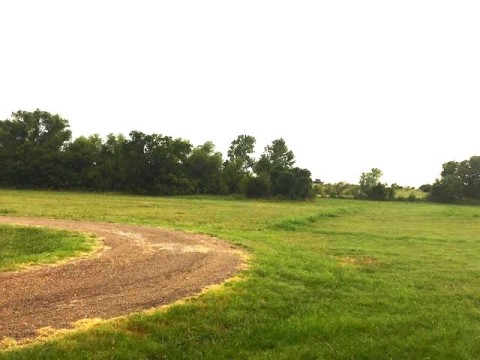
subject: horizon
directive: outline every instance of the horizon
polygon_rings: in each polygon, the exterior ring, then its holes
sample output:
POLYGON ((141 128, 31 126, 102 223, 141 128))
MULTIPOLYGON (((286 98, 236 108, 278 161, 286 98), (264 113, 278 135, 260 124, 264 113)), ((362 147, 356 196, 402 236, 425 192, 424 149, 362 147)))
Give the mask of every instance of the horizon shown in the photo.
POLYGON ((32 111, 38 108, 68 119, 74 137, 113 133, 127 134, 132 130, 184 138, 197 145, 212 141, 224 156, 232 140, 242 133, 257 138, 256 155, 274 139, 283 138, 295 155, 297 166, 309 169, 313 178, 332 183, 343 181, 357 184, 361 173, 377 167, 382 170, 384 182, 416 187, 433 182, 440 176, 443 162, 465 160, 480 153, 475 129, 480 119, 478 100, 480 96, 480 49, 477 45, 480 32, 480 4, 472 0, 456 4, 428 0, 420 3, 410 0, 397 4, 378 1, 332 3, 271 1, 248 1, 238 4, 215 1, 158 4, 150 1, 95 2, 90 0, 74 4, 50 0, 39 3, 32 0, 21 0, 17 2, 0 4, 0 31, 6 35, 2 47, 7 55, 0 60, 0 120, 19 110, 32 111))
MULTIPOLYGON (((125 133, 121 133, 107 132, 103 134, 93 132, 93 133, 76 134, 75 129, 72 128, 69 121, 60 114, 51 114, 54 115, 58 115, 68 121, 68 128, 72 134, 70 142, 72 142, 76 139, 83 136, 86 137, 96 135, 100 136, 104 141, 109 134, 118 135, 122 135, 128 138, 131 131, 141 131, 148 135, 152 134, 156 134, 164 136, 169 136, 173 138, 178 138, 189 141, 193 147, 199 146, 205 143, 193 143, 190 139, 180 136, 171 136, 170 134, 154 132, 147 132, 137 129, 132 129, 125 133)), ((350 181, 343 179, 335 181, 330 181, 314 176, 312 171, 312 180, 320 180, 323 184, 345 182, 351 184, 357 184, 362 173, 358 174, 358 179, 350 181)), ((429 183, 423 183, 419 185, 406 184, 402 184, 395 181, 385 181, 385 174, 381 168, 383 174, 381 180, 389 185, 396 184, 405 187, 412 187, 417 188, 422 185, 429 184, 433 184, 435 180, 429 183)), ((256 142, 254 157, 257 160, 263 152, 265 147, 271 144, 272 141, 279 138, 276 138, 263 145, 256 142)), ((231 141, 235 140, 238 135, 250 135, 256 138, 254 134, 239 134, 230 140, 228 146, 224 149, 219 149, 215 143, 215 151, 221 152, 224 160, 227 160, 227 152, 230 145, 231 141)), ((469 157, 464 159, 451 159, 444 162, 445 163, 449 161, 459 161, 468 160, 469 157)), ((301 167, 306 168, 298 165, 298 158, 295 156, 295 166, 301 167)), ((366 169, 362 172, 368 172, 376 166, 366 169)), ((440 177, 441 168, 438 174, 435 179, 440 177)), ((0 120, 1 121, 10 119, 10 117, 0 120)), ((295 151, 289 147, 289 150, 291 150, 295 153, 295 151)), ((37 110, 48 111, 43 109, 39 109, 37 110)), ((307 166, 306 169, 311 170, 307 166)), ((286 137, 279 137, 282 138, 286 137)))

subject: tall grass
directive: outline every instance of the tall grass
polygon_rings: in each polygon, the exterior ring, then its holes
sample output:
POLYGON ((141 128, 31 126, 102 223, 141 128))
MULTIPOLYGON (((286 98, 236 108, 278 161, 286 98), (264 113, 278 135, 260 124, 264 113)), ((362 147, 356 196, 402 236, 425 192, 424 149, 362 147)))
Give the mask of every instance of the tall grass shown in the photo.
POLYGON ((1 191, 0 207, 19 215, 132 223, 173 228, 211 234, 243 246, 252 254, 251 266, 241 274, 240 279, 164 310, 138 313, 119 320, 104 322, 92 328, 21 349, 0 353, 0 359, 325 359, 476 359, 480 353, 480 207, 438 205, 426 203, 376 202, 324 199, 304 203, 231 200, 227 198, 158 198, 85 194, 1 191))

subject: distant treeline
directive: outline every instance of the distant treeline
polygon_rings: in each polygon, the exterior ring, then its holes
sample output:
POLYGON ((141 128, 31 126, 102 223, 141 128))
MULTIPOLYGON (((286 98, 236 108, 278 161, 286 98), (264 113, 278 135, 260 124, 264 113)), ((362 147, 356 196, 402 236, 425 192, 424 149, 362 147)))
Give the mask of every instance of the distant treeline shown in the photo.
POLYGON ((241 135, 231 143, 226 160, 210 141, 195 147, 187 140, 156 134, 146 134, 139 131, 131 131, 128 137, 121 135, 108 135, 105 139, 97 135, 72 139, 68 121, 59 116, 41 110, 31 111, 16 111, 10 118, 0 122, 0 186, 12 188, 66 189, 121 192, 155 195, 206 194, 240 194, 249 197, 276 197, 290 199, 306 199, 314 196, 310 170, 294 167, 294 155, 283 139, 274 140, 265 150, 258 160, 253 158, 255 137, 247 135, 241 135))
POLYGON ((72 139, 68 121, 59 116, 38 109, 34 112, 17 111, 8 119, 0 121, 0 186, 9 188, 62 189, 119 192, 154 195, 226 194, 238 194, 253 198, 273 197, 287 199, 307 199, 316 195, 339 198, 350 198, 376 200, 426 200, 451 203, 480 202, 480 155, 461 162, 451 161, 444 164, 440 177, 435 183, 422 185, 419 189, 428 195, 420 197, 411 192, 405 198, 400 191, 404 188, 396 184, 388 185, 380 181, 382 171, 376 168, 361 174, 358 185, 346 183, 326 184, 317 179, 313 185, 310 170, 294 167, 294 155, 283 139, 277 139, 267 146, 258 160, 253 157, 256 139, 249 135, 240 135, 232 142, 225 160, 211 141, 195 147, 187 140, 156 134, 148 134, 138 131, 131 131, 128 136, 111 134, 104 138, 94 135, 72 139))
POLYGON ((330 184, 325 184, 318 179, 314 183, 314 189, 316 194, 323 197, 380 200, 398 200, 415 201, 422 200, 447 203, 472 204, 480 204, 480 156, 473 156, 469 159, 461 162, 451 161, 443 164, 443 169, 438 179, 432 184, 424 184, 417 189, 410 187, 403 187, 397 184, 393 184, 390 186, 379 181, 383 173, 380 170, 375 168, 369 172, 361 174, 359 184, 353 184, 342 182, 330 184))

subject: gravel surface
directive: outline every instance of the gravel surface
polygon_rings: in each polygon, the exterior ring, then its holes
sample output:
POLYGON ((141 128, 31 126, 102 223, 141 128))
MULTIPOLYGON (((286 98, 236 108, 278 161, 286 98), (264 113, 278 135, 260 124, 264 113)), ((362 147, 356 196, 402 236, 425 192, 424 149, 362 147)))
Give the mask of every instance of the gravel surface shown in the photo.
POLYGON ((0 217, 0 223, 38 226, 79 231, 97 236, 103 244, 102 248, 94 255, 51 266, 38 266, 20 271, 0 273, 0 339, 11 338, 18 340, 35 337, 38 329, 45 327, 60 329, 73 327, 73 322, 83 319, 94 318, 106 319, 170 303, 178 299, 198 293, 207 286, 219 283, 231 277, 241 268, 243 263, 241 250, 228 243, 212 237, 150 227, 91 222, 45 219, 0 217))

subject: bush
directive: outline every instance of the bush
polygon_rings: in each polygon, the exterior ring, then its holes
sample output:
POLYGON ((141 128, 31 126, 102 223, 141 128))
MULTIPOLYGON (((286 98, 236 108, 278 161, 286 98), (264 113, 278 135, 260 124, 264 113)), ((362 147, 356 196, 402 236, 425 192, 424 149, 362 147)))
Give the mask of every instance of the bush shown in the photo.
POLYGON ((373 200, 386 200, 391 197, 390 195, 392 189, 387 187, 386 185, 381 183, 378 183, 370 189, 368 189, 367 194, 368 199, 373 200))
POLYGON ((262 177, 251 177, 246 181, 245 190, 245 194, 247 198, 259 198, 266 197, 270 196, 270 182, 268 178, 262 177))
POLYGON ((416 201, 418 200, 415 194, 413 193, 412 193, 408 196, 407 201, 411 202, 416 201))
POLYGON ((433 202, 450 203, 455 202, 459 200, 458 193, 452 186, 449 186, 449 184, 443 183, 437 180, 433 185, 430 192, 430 200, 435 201, 433 202))
POLYGON ((419 187, 419 191, 420 190, 426 193, 430 193, 431 189, 432 189, 432 185, 430 184, 424 184, 419 187))

